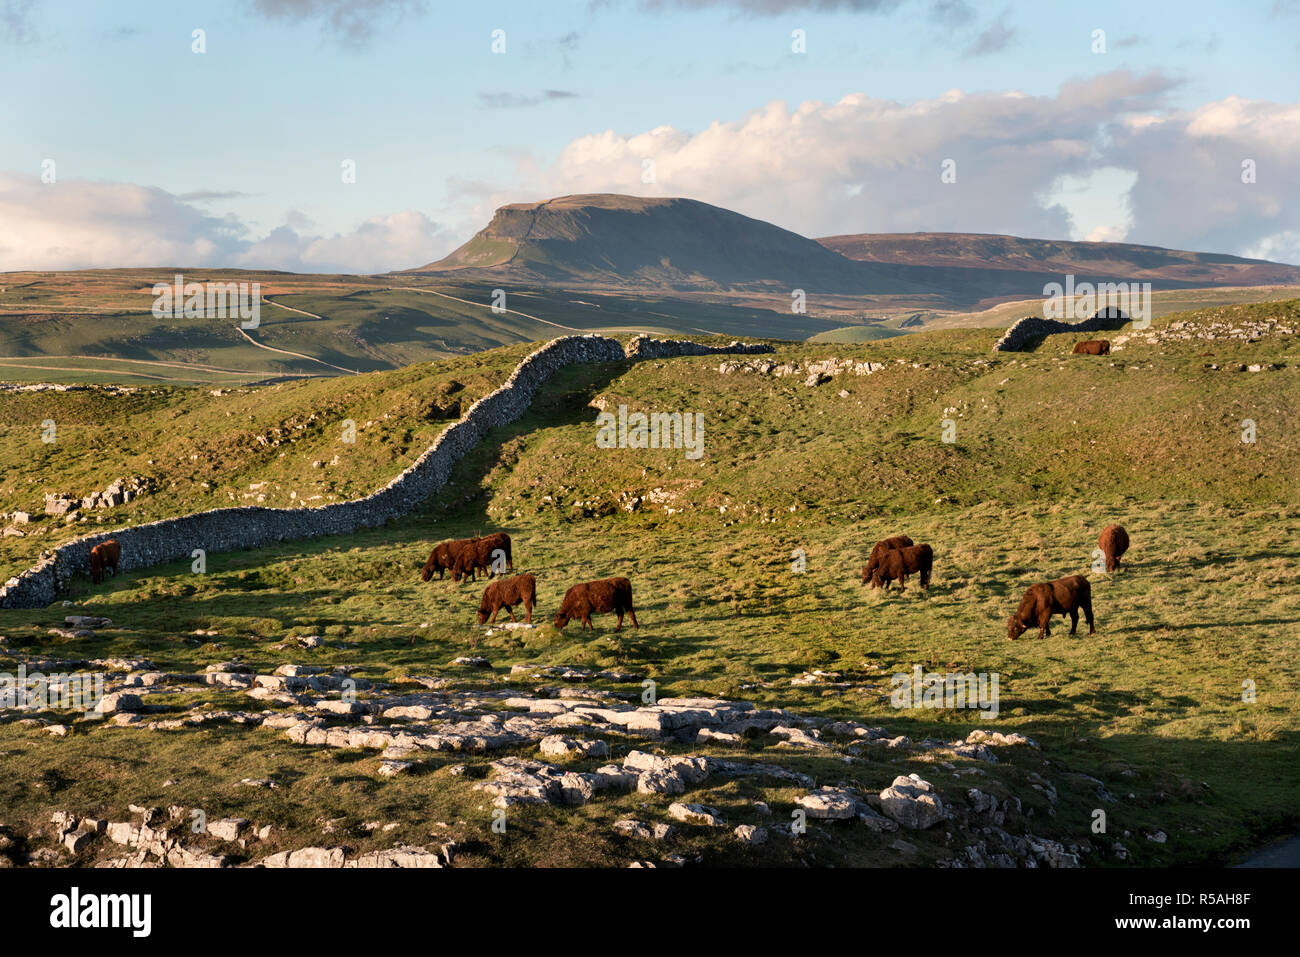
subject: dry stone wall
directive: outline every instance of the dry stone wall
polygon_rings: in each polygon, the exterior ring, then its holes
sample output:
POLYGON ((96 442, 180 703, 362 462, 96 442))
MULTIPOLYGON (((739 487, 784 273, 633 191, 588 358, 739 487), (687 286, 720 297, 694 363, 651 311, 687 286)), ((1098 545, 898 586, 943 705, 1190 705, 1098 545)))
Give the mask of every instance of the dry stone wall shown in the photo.
POLYGON ((1118 310, 1096 312, 1091 318, 1073 323, 1033 316, 1024 317, 1012 325, 994 347, 994 351, 1021 351, 1032 343, 1052 334, 1102 331, 1122 328, 1130 319, 1118 310))
POLYGON ((447 428, 411 466, 378 491, 361 499, 313 508, 282 509, 259 507, 223 508, 87 536, 68 542, 44 555, 39 563, 0 587, 0 608, 39 608, 50 604, 77 573, 88 573, 90 549, 101 542, 115 537, 122 546, 122 570, 137 569, 189 558, 196 548, 208 554, 259 547, 280 542, 346 533, 383 524, 406 513, 438 492, 446 483, 456 462, 474 447, 491 429, 518 420, 528 409, 538 388, 554 373, 566 365, 733 352, 771 352, 772 346, 735 343, 719 347, 638 337, 625 350, 617 340, 595 335, 556 338, 524 359, 501 387, 473 404, 462 419, 447 428))
POLYGON ((632 340, 626 348, 626 356, 631 359, 648 359, 687 356, 698 356, 720 354, 746 354, 769 353, 774 351, 772 346, 764 344, 747 344, 736 341, 724 346, 708 346, 689 341, 652 339, 645 336, 638 336, 632 340))

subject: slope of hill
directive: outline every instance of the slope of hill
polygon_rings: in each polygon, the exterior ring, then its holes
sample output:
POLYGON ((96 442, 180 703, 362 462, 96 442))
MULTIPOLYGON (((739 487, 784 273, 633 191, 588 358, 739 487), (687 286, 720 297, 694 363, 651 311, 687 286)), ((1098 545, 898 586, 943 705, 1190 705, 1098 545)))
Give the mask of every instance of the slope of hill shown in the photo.
POLYGON ((794 232, 715 206, 685 198, 647 198, 609 194, 590 194, 501 207, 485 228, 446 258, 410 272, 421 273, 455 272, 473 279, 507 275, 516 281, 536 281, 575 287, 648 285, 668 289, 725 290, 749 288, 801 289, 848 294, 921 291, 909 282, 888 278, 875 269, 857 264, 794 232))
POLYGON ((236 385, 281 378, 326 376, 391 369, 576 332, 768 336, 802 339, 840 324, 808 316, 783 312, 748 302, 708 303, 645 291, 637 295, 510 287, 504 313, 493 309, 493 284, 478 285, 405 276, 369 277, 289 274, 232 270, 126 269, 0 275, 0 379, 19 381, 236 385), (151 314, 154 282, 170 283, 179 271, 189 282, 259 282, 262 296, 260 326, 245 335, 234 321, 199 317, 157 318, 151 314))
MULTIPOLYGON (((66 607, 5 613, 0 669, 15 673, 18 661, 144 658, 171 683, 142 691, 156 711, 122 722, 88 722, 51 710, 67 733, 56 740, 33 722, 0 721, 0 744, 13 768, 0 782, 6 825, 39 849, 50 845, 51 807, 126 820, 127 804, 192 807, 273 827, 273 839, 212 848, 248 859, 323 842, 371 850, 400 842, 453 841, 461 863, 614 864, 679 854, 718 863, 911 865, 955 860, 990 834, 966 816, 973 784, 1008 809, 1006 830, 1072 846, 1087 866, 1221 863, 1296 820, 1296 658, 1299 435, 1287 426, 1300 394, 1299 302, 1171 315, 1101 359, 1071 357, 1069 336, 1052 337, 1033 353, 991 356, 993 330, 943 330, 854 345, 781 344, 772 360, 710 357, 572 367, 551 378, 524 419, 491 432, 457 466, 443 495, 405 520, 359 534, 210 555, 201 575, 186 561, 73 585, 66 607), (815 738, 754 732, 710 740, 648 740, 573 716, 562 734, 605 741, 608 754, 539 754, 536 741, 482 751, 500 731, 574 704, 605 712, 641 695, 641 676, 653 678, 661 698, 728 697, 823 720, 815 738), (573 803, 509 804, 510 840, 491 832, 492 795, 476 788, 536 759, 581 777, 636 750, 668 761, 694 754, 767 773, 689 779, 678 796, 609 787, 573 803), (500 527, 513 535, 515 568, 538 576, 537 628, 479 628, 472 624, 482 586, 418 580, 430 542, 500 527), (941 827, 883 833, 860 820, 810 821, 804 837, 746 847, 731 832, 737 823, 774 828, 816 786, 847 786, 870 796, 911 771, 929 780, 958 817, 941 827), (1091 576, 1098 634, 1006 641, 1005 619, 1028 583, 1071 573, 1091 576), (689 410, 705 417, 705 456, 691 461, 678 448, 593 450, 597 408, 689 410), (971 709, 897 709, 889 682, 914 667, 1001 675, 1001 711, 995 722, 971 709), (355 676, 366 725, 319 697, 188 681, 231 660, 264 676, 287 664, 355 676), (616 573, 634 581, 640 628, 556 631, 548 623, 567 584, 616 573), (376 744, 348 744, 347 735, 446 729, 446 709, 506 711, 474 748, 408 753, 388 777, 376 744), (904 531, 935 547, 935 580, 928 592, 865 589, 855 576, 873 539, 904 531), (1134 544, 1119 575, 1090 572, 1098 527, 1114 520, 1128 527, 1134 544), (1026 735, 1035 744, 997 748, 997 762, 949 746, 984 728, 1026 735), (672 800, 716 807, 728 827, 701 827, 669 816, 672 800), (674 823, 674 835, 644 842, 614 822, 674 823), (58 627, 68 613, 112 619, 89 636, 58 627), (807 386, 806 365, 836 359, 834 381, 807 386), (291 735, 302 713, 343 741, 291 735), (1104 837, 1089 829, 1099 799, 1118 828, 1104 837), (1242 417, 1258 422, 1258 443, 1241 442, 1242 417), (430 718, 389 709, 427 701, 430 718), (1244 676, 1259 685, 1257 701, 1241 700, 1244 676), (943 442, 943 418, 956 422, 956 442, 943 442), (592 680, 558 692, 574 673, 592 680), (883 727, 894 740, 856 734, 883 727), (1270 324, 1267 335, 1229 334, 1270 324)), ((137 396, 58 392, 0 395, 2 509, 36 509, 45 490, 87 493, 118 474, 153 468, 159 492, 103 512, 113 523, 263 494, 270 505, 371 487, 410 462, 438 426, 427 398, 473 399, 514 366, 520 347, 418 368, 210 395, 204 390, 137 396), (43 451, 30 422, 67 422, 43 451), (357 443, 342 445, 335 428, 341 416, 357 420, 357 443)), ((41 516, 4 542, 6 571, 86 524, 41 516)), ((124 853, 98 839, 77 860, 124 853)))

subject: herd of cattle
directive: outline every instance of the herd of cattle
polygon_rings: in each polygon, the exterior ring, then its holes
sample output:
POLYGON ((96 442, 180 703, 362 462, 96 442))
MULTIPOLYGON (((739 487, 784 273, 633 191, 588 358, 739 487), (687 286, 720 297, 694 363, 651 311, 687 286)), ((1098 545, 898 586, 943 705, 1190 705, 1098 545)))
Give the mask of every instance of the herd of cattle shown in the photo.
MULTIPOLYGON (((513 571, 512 544, 508 533, 496 533, 486 536, 442 542, 435 547, 421 570, 422 581, 429 582, 436 571, 440 581, 449 570, 455 583, 466 577, 473 581, 479 571, 490 577, 508 570, 513 571)), ((590 617, 594 613, 615 613, 618 617, 616 631, 620 631, 625 615, 630 616, 634 629, 639 627, 634 608, 630 581, 625 577, 613 577, 574 585, 567 590, 553 621, 554 626, 561 630, 572 620, 580 621, 582 629, 594 628, 590 617)), ((505 609, 513 622, 517 620, 512 609, 521 603, 525 610, 525 622, 531 623, 536 596, 536 578, 528 573, 490 582, 481 597, 477 618, 479 624, 494 624, 500 610, 505 609)))
MULTIPOLYGON (((1091 634, 1095 633, 1090 584, 1082 575, 1070 575, 1054 581, 1036 584, 1027 589, 1015 614, 1008 620, 1008 637, 1013 640, 1035 624, 1041 639, 1050 635, 1050 619, 1057 614, 1071 617, 1071 635, 1076 632, 1080 610, 1084 614, 1091 634)), ((466 577, 474 581, 479 571, 491 578, 513 570, 512 547, 509 534, 497 533, 485 536, 442 542, 433 549, 420 574, 426 583, 437 573, 440 581, 449 570, 455 583, 466 577)), ((908 575, 919 574, 921 588, 929 590, 935 553, 928 543, 917 544, 905 534, 877 541, 861 574, 862 584, 887 590, 896 580, 902 593, 908 575)), ((552 623, 561 630, 573 619, 594 630, 591 620, 592 613, 616 613, 618 632, 627 614, 635 628, 639 628, 633 604, 631 582, 622 576, 575 584, 567 590, 552 623)), ((531 623, 536 597, 536 578, 530 573, 507 578, 499 577, 488 584, 481 597, 477 618, 479 624, 494 624, 502 608, 517 622, 513 608, 523 604, 526 622, 531 623)), ((1128 534, 1120 525, 1109 525, 1101 533, 1098 540, 1107 572, 1115 572, 1129 546, 1128 534)))
MULTIPOLYGON (((531 623, 536 599, 536 577, 527 573, 508 578, 496 577, 514 569, 511 537, 504 532, 485 536, 446 541, 435 546, 421 570, 421 579, 428 583, 436 572, 441 581, 448 571, 456 584, 463 578, 475 581, 479 572, 492 579, 483 592, 477 614, 478 624, 494 624, 502 608, 517 622, 513 608, 523 605, 526 623, 531 623)), ((1036 624, 1041 639, 1050 635, 1050 619, 1057 614, 1071 617, 1071 635, 1076 632, 1080 610, 1084 614, 1091 634, 1095 633, 1090 584, 1084 576, 1070 575, 1054 581, 1036 584, 1027 589, 1015 614, 1008 620, 1008 637, 1013 640, 1036 624)), ((898 582, 900 594, 904 589, 908 575, 919 574, 921 588, 929 590, 935 554, 928 543, 915 544, 906 534, 877 541, 860 573, 862 584, 887 590, 891 582, 898 582)), ((582 629, 593 628, 592 613, 616 613, 619 632, 625 615, 630 617, 634 628, 639 628, 633 604, 631 582, 625 577, 613 577, 574 585, 567 590, 552 623, 561 630, 571 621, 580 621, 582 629)), ((1102 530, 1098 540, 1107 573, 1117 571, 1130 539, 1121 525, 1111 525, 1102 530)), ((90 555, 92 582, 101 583, 107 569, 116 575, 122 548, 115 538, 93 546, 90 555)))

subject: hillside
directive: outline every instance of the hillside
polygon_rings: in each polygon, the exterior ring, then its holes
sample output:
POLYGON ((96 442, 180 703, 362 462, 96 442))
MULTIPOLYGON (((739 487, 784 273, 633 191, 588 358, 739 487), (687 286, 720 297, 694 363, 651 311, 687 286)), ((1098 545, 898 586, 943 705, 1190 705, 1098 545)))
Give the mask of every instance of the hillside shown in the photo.
POLYGON ((633 295, 541 289, 511 289, 504 313, 493 310, 493 286, 401 277, 367 277, 167 268, 0 274, 0 380, 36 382, 106 382, 143 385, 243 385, 281 379, 340 375, 401 368, 416 362, 441 360, 572 332, 713 334, 724 336, 763 335, 805 338, 840 324, 809 316, 781 312, 751 302, 707 303, 646 291, 633 295), (151 314, 154 283, 170 283, 179 271, 191 282, 259 282, 262 296, 260 326, 246 335, 232 321, 197 317, 156 318, 151 314))
MULTIPOLYGON (((1110 358, 1071 357, 1072 336, 1052 336, 1031 354, 990 354, 995 330, 933 331, 862 344, 779 344, 771 357, 704 357, 572 367, 550 380, 524 419, 494 431, 456 467, 444 495, 402 521, 359 534, 209 556, 204 575, 183 561, 72 587, 68 608, 5 612, 0 661, 146 657, 154 686, 136 686, 155 711, 111 723, 74 723, 58 738, 39 725, 0 721, 0 742, 13 769, 0 784, 7 823, 39 848, 53 808, 124 820, 128 804, 192 807, 274 828, 245 847, 203 845, 241 859, 323 844, 359 851, 451 840, 466 864, 620 864, 675 855, 705 863, 917 865, 996 850, 967 798, 973 786, 1010 809, 1002 828, 1057 843, 1090 867, 1229 861, 1300 815, 1295 764, 1297 573, 1299 439, 1287 423, 1300 398, 1299 301, 1172 314, 1145 333, 1117 332, 1110 358), (482 585, 418 580, 432 541, 500 527, 514 536, 516 569, 538 575, 537 629, 483 629, 472 623, 482 585), (810 821, 807 836, 749 847, 733 836, 736 823, 776 829, 814 786, 869 797, 909 771, 932 781, 957 816, 947 827, 881 833, 869 817, 810 821), (569 800, 506 803, 508 833, 491 832, 492 796, 479 789, 512 774, 527 786, 527 761, 584 775, 652 752, 669 762, 707 753, 710 772, 674 794, 613 787, 569 800), (647 675, 663 700, 728 698, 789 714, 780 733, 752 730, 733 738, 644 740, 600 722, 640 696, 647 675), (1005 618, 1028 583, 1075 572, 1091 576, 1099 632, 1006 641, 1005 618), (891 705, 889 676, 916 666, 1000 674, 1003 708, 996 722, 965 711, 899 711, 891 705), (596 412, 619 407, 703 414, 706 455, 690 460, 679 450, 594 449, 596 412), (597 616, 595 633, 548 624, 566 585, 616 573, 634 581, 640 627, 615 634, 610 616, 597 616), (935 547, 935 585, 884 594, 863 587, 855 576, 873 540, 902 530, 935 547), (242 666, 265 678, 282 665, 365 681, 352 705, 325 693, 254 685, 242 666), (1135 544, 1117 576, 1089 571, 1097 529, 1112 520, 1127 526, 1135 544), (610 755, 556 754, 502 732, 542 721, 550 733, 606 742, 610 755), (380 750, 366 735, 454 733, 458 721, 477 737, 459 749, 380 750), (1035 742, 995 748, 997 762, 950 744, 986 727, 1035 742), (726 829, 670 817, 672 800, 716 808, 726 829), (49 632, 71 612, 113 619, 90 636, 49 632), (674 825, 658 842, 615 824, 632 819, 674 825), (1088 830, 1094 806, 1106 807, 1115 831, 1099 839, 1088 830), (1241 701, 1243 675, 1258 683, 1258 703, 1241 701), (1256 421, 1259 441, 1243 445, 1240 422, 1256 421), (956 442, 942 442, 943 419, 956 422, 956 442)), ((8 572, 102 516, 108 525, 255 496, 285 507, 310 495, 367 492, 413 459, 442 422, 425 403, 481 394, 522 352, 497 350, 437 366, 210 395, 205 388, 123 398, 103 391, 0 394, 5 454, 1 509, 38 509, 45 490, 84 494, 149 465, 160 492, 70 523, 37 515, 24 538, 2 539, 8 572), (33 470, 34 420, 68 422, 33 470), (342 447, 332 427, 345 414, 361 427, 355 447, 342 447)), ((83 864, 120 851, 102 841, 78 852, 83 864)))
POLYGON ((445 259, 412 272, 365 276, 170 267, 0 274, 0 381, 231 386, 396 369, 570 333, 748 336, 798 340, 860 342, 925 328, 1006 325, 1038 308, 1044 287, 1072 271, 1080 279, 1153 282, 1155 313, 1287 297, 1300 287, 1300 268, 1223 256, 1118 244, 1073 243, 958 234, 843 236, 814 241, 765 222, 689 199, 652 199, 600 194, 505 206, 479 234, 445 259), (262 297, 260 327, 247 333, 226 319, 152 316, 154 283, 170 284, 179 272, 187 282, 258 283, 262 297), (805 291, 805 312, 793 310, 792 293, 805 291), (492 308, 497 289, 506 290, 505 312, 492 308))

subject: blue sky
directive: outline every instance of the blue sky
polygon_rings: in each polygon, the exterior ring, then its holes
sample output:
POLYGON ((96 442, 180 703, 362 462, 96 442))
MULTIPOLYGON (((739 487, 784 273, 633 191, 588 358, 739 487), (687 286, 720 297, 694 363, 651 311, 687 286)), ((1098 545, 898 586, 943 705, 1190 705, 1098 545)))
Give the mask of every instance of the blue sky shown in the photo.
POLYGON ((1236 4, 1203 2, 977 3, 958 0, 621 0, 536 3, 300 0, 105 3, 86 0, 0 0, 0 183, 0 217, 28 222, 27 251, 0 237, 0 268, 122 264, 171 251, 220 263, 335 269, 404 268, 443 255, 484 223, 497 203, 596 189, 696 197, 811 234, 904 230, 1027 231, 1293 257, 1300 253, 1296 215, 1287 200, 1299 183, 1294 143, 1300 74, 1300 2, 1272 0, 1236 4), (1228 189, 1228 170, 1254 155, 1268 172, 1253 193, 1228 189), (1224 213, 1199 228, 1167 198, 1177 188, 1224 213), (945 193, 931 188, 941 159, 979 174, 945 193), (661 174, 653 185, 641 182, 642 161, 653 153, 661 174), (1117 137, 1109 126, 1135 114, 1147 118, 1117 137), (356 183, 340 182, 342 160, 356 160, 356 183), (35 181, 49 158, 56 163, 57 183, 35 181), (494 29, 506 30, 506 54, 490 51, 494 29), (807 53, 791 52, 793 30, 805 30, 807 53), (1105 29, 1107 52, 1091 52, 1094 29, 1105 29), (195 28, 206 30, 206 53, 191 52, 195 28), (120 222, 118 246, 96 203, 120 222), (1177 169, 1187 155, 1200 156, 1201 173, 1177 169), (1081 98, 1062 91, 1091 82, 1081 98))

